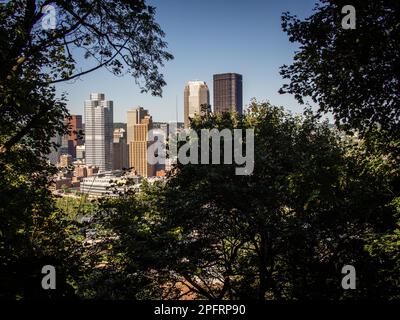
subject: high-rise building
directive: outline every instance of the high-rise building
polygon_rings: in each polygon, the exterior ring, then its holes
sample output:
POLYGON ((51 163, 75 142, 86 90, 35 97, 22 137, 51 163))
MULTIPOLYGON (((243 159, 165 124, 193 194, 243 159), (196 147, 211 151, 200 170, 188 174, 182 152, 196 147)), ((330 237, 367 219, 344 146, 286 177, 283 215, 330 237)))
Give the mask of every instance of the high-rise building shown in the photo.
POLYGON ((113 102, 111 101, 105 100, 105 95, 101 93, 90 93, 90 100, 86 100, 84 104, 85 106, 85 156, 87 165, 98 166, 100 171, 108 171, 112 170, 113 154, 113 102))
POLYGON ((134 132, 134 126, 138 124, 141 124, 141 122, 144 118, 144 117, 148 115, 148 111, 141 107, 136 107, 127 111, 127 142, 129 150, 128 149, 129 156, 128 154, 128 159, 129 167, 131 167, 132 161, 133 161, 131 157, 134 151, 130 149, 131 147, 131 143, 134 139, 133 140, 134 132))
POLYGON ((214 101, 213 103, 214 113, 220 113, 236 111, 238 114, 242 114, 243 103, 242 82, 242 75, 234 73, 226 73, 224 74, 215 74, 213 77, 213 91, 214 101))
MULTIPOLYGON (((59 148, 60 154, 69 154, 69 139, 68 134, 65 134, 61 136, 61 143, 59 148)), ((65 119, 64 122, 65 125, 68 125, 68 119, 65 119)))
POLYGON ((132 140, 133 142, 133 126, 137 124, 140 124, 144 117, 148 115, 148 110, 146 110, 141 107, 137 107, 131 109, 127 111, 127 139, 128 145, 132 140))
POLYGON ((60 147, 62 142, 62 138, 60 134, 57 133, 55 136, 50 139, 50 141, 52 144, 51 150, 47 157, 50 163, 54 165, 57 165, 61 152, 60 147))
POLYGON ((189 81, 184 90, 184 124, 185 128, 188 128, 190 123, 189 118, 193 118, 196 115, 200 115, 202 111, 202 105, 209 105, 209 90, 206 82, 202 81, 189 81))
POLYGON ((120 170, 124 168, 128 168, 129 148, 127 143, 127 139, 126 132, 123 128, 118 128, 114 130, 113 139, 113 170, 120 170))
POLYGON ((71 115, 68 122, 69 131, 68 138, 68 154, 69 154, 74 158, 76 158, 76 147, 83 144, 82 138, 79 133, 82 129, 83 128, 82 123, 82 116, 80 115, 71 115))
POLYGON ((133 127, 133 140, 128 144, 130 145, 129 150, 130 155, 129 158, 129 166, 135 170, 137 175, 144 177, 149 177, 154 176, 155 172, 155 166, 148 163, 147 152, 148 147, 152 142, 148 142, 148 131, 152 129, 152 117, 146 114, 139 124, 135 124, 133 127))

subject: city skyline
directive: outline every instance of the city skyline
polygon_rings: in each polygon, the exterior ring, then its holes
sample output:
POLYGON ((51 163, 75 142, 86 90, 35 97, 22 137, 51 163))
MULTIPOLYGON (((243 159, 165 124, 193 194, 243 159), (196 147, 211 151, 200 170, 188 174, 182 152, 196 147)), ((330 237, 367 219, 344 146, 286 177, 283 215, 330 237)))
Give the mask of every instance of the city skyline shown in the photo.
MULTIPOLYGON (((213 74, 235 72, 243 75, 243 109, 250 103, 250 99, 254 97, 260 100, 269 100, 272 104, 281 105, 293 112, 301 113, 303 109, 291 95, 281 95, 277 92, 284 82, 279 73, 279 67, 292 61, 292 56, 297 47, 289 42, 286 34, 282 31, 280 17, 282 12, 289 11, 296 12, 300 17, 309 15, 314 7, 314 1, 305 1, 301 3, 291 0, 276 2, 256 1, 252 2, 254 9, 251 15, 244 8, 246 4, 234 2, 227 8, 223 1, 210 1, 205 4, 192 2, 182 6, 180 1, 170 1, 166 2, 153 0, 150 4, 156 6, 157 22, 163 26, 170 52, 176 57, 161 69, 167 83, 161 98, 142 93, 131 76, 116 77, 105 69, 86 75, 72 84, 57 85, 57 93, 68 92, 68 107, 71 114, 80 114, 80 102, 85 99, 87 92, 106 92, 114 102, 114 122, 126 122, 125 117, 127 110, 134 106, 139 105, 152 110, 153 120, 157 122, 176 121, 176 104, 178 109, 178 121, 183 123, 184 117, 183 110, 184 98, 182 89, 189 80, 199 79, 209 84, 213 83, 213 74), (192 21, 199 21, 206 16, 208 21, 199 28, 192 21), (191 11, 190 15, 184 14, 191 11), (189 30, 191 35, 187 37, 189 30)), ((86 61, 78 61, 82 67, 88 66, 86 61)), ((213 97, 213 89, 210 85, 210 97, 213 97)))

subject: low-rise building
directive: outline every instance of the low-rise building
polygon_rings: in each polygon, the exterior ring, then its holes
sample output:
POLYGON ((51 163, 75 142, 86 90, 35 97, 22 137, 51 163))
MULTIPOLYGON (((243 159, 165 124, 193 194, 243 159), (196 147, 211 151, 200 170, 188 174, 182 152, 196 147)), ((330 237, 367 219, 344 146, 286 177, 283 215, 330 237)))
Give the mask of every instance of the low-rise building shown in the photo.
POLYGON ((87 194, 90 196, 98 197, 105 196, 117 196, 119 192, 123 192, 127 189, 134 188, 138 188, 140 182, 142 178, 138 176, 127 175, 123 175, 123 172, 118 170, 119 171, 113 171, 96 174, 90 177, 83 178, 80 184, 80 189, 81 193, 87 194), (126 182, 129 180, 132 184, 127 185, 126 182))

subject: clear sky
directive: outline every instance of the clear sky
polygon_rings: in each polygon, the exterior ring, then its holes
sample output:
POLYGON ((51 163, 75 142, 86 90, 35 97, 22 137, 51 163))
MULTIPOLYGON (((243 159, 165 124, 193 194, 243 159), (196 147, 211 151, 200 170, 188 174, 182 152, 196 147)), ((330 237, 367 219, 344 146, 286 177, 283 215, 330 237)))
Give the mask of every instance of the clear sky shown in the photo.
POLYGON ((68 108, 72 114, 83 114, 83 104, 91 92, 102 92, 106 94, 106 98, 114 101, 114 122, 126 122, 126 111, 131 107, 140 105, 149 111, 155 121, 176 121, 175 105, 178 101, 178 120, 183 122, 183 89, 188 80, 202 80, 207 82, 210 90, 210 104, 213 96, 212 77, 215 73, 235 72, 243 75, 243 102, 245 108, 249 103, 251 98, 255 97, 259 100, 268 100, 274 104, 281 105, 294 112, 302 112, 303 107, 297 104, 291 95, 280 95, 278 91, 284 81, 279 74, 279 66, 291 63, 296 46, 288 42, 288 37, 281 29, 281 12, 289 11, 301 18, 309 17, 317 0, 251 0, 245 1, 231 0, 151 0, 147 2, 156 7, 156 20, 165 32, 169 51, 174 55, 175 59, 166 63, 162 71, 167 82, 162 98, 154 97, 149 94, 141 94, 133 79, 127 75, 121 78, 116 77, 104 69, 89 74, 72 84, 66 83, 57 86, 58 92, 66 92, 68 96, 68 108))

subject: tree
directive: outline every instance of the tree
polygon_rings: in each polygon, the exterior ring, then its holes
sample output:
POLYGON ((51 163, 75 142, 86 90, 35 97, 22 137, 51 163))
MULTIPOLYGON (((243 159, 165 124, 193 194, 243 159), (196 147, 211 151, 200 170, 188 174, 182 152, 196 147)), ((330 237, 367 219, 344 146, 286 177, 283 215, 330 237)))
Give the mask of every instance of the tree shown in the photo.
POLYGON ((0 241, 1 297, 26 298, 44 296, 38 294, 41 263, 48 261, 53 262, 60 277, 60 290, 50 296, 62 297, 76 294, 76 283, 89 263, 82 251, 72 249, 80 246, 83 240, 79 233, 78 225, 73 221, 69 226, 60 210, 56 210, 53 197, 48 189, 51 182, 50 178, 55 172, 55 168, 49 165, 46 156, 56 145, 52 141, 53 137, 69 133, 64 121, 69 115, 65 104, 66 96, 56 97, 54 84, 75 79, 102 67, 107 68, 116 75, 131 74, 143 91, 159 96, 165 83, 159 68, 166 61, 172 59, 172 55, 165 51, 164 33, 155 21, 155 9, 141 1, 117 1, 97 0, 57 1, 13 0, 0 4, 0 114, 0 241), (56 10, 56 29, 43 28, 42 20, 47 18, 49 7, 56 10), (78 63, 85 59, 89 68, 84 70, 78 63), (24 285, 24 279, 33 279, 24 285))
MULTIPOLYGON (((282 14, 282 28, 289 36, 289 41, 298 43, 300 47, 291 66, 282 66, 281 73, 289 82, 283 85, 280 93, 292 93, 299 102, 304 103, 308 97, 317 105, 320 114, 331 112, 335 118, 337 125, 349 131, 356 131, 359 136, 358 145, 353 148, 353 157, 357 164, 354 175, 367 184, 358 190, 374 196, 366 199, 372 208, 381 203, 380 212, 387 212, 378 219, 369 222, 374 226, 369 235, 364 238, 368 253, 371 258, 369 268, 379 272, 377 288, 375 295, 379 298, 379 288, 387 288, 380 294, 387 297, 398 298, 399 292, 395 279, 399 277, 399 258, 395 251, 398 239, 398 204, 400 180, 399 163, 400 155, 399 106, 400 98, 398 90, 399 80, 399 28, 400 4, 396 1, 357 1, 352 3, 356 11, 356 28, 347 30, 340 27, 344 15, 341 10, 348 2, 324 0, 316 6, 314 13, 304 21, 288 13, 282 14), (370 192, 379 184, 382 191, 376 194, 370 192)), ((366 215, 372 215, 368 208, 364 208, 366 215)))
POLYGON ((302 20, 288 13, 284 13, 282 17, 282 26, 291 41, 299 44, 299 50, 295 53, 293 64, 281 67, 281 73, 284 79, 288 79, 290 83, 284 84, 280 92, 293 94, 300 103, 304 103, 308 97, 317 105, 320 113, 331 112, 335 118, 337 125, 342 124, 348 129, 355 129, 363 133, 377 127, 388 133, 392 140, 400 138, 400 113, 399 76, 398 67, 400 63, 398 52, 400 51, 399 28, 400 5, 398 1, 353 1, 352 3, 356 11, 356 29, 342 29, 341 22, 345 15, 341 11, 348 1, 324 0, 316 5, 314 12, 309 18, 302 20))
MULTIPOLYGON (((125 205, 128 198, 107 200, 109 205, 99 212, 100 220, 115 236, 114 255, 120 257, 125 264, 124 270, 131 270, 131 274, 147 274, 151 269, 160 287, 176 288, 167 297, 179 297, 183 294, 191 294, 198 298, 215 299, 328 299, 394 297, 397 289, 389 282, 378 278, 383 269, 390 271, 392 280, 399 271, 391 266, 392 260, 378 263, 365 247, 381 233, 391 233, 396 224, 393 215, 394 209, 385 205, 393 197, 387 189, 388 182, 380 172, 369 172, 366 168, 372 161, 362 157, 363 150, 342 141, 337 133, 324 124, 318 123, 310 111, 302 117, 290 115, 281 108, 253 101, 249 107, 249 112, 241 118, 234 114, 210 115, 194 118, 191 123, 193 130, 236 128, 255 130, 255 165, 253 173, 248 176, 235 175, 235 165, 177 164, 164 185, 146 186, 130 200, 134 205, 125 205), (359 281, 357 290, 348 293, 340 286, 341 268, 347 264, 355 264, 359 281)), ((373 252, 380 252, 375 246, 373 252)))
POLYGON ((36 91, 40 99, 47 95, 39 90, 50 90, 49 95, 53 90, 49 85, 78 78, 83 75, 103 67, 107 68, 116 75, 121 75, 128 71, 139 83, 142 91, 149 91, 155 95, 160 95, 165 82, 158 68, 166 60, 172 59, 172 55, 165 51, 166 43, 162 40, 164 33, 154 19, 155 9, 141 1, 87 1, 83 0, 71 1, 52 1, 14 0, 0 6, 1 28, 0 39, 2 54, 0 60, 2 67, 0 74, 0 80, 2 84, 1 101, 1 126, 11 138, 1 143, 2 152, 6 151, 25 137, 35 128, 58 127, 53 123, 56 110, 65 116, 66 111, 61 104, 53 100, 44 102, 33 95, 36 91), (57 29, 43 30, 41 19, 45 18, 44 8, 50 4, 57 8, 57 29), (85 58, 94 65, 85 70, 80 69, 76 61, 85 58), (26 86, 18 90, 21 85, 22 80, 26 86), (47 126, 43 126, 47 119, 47 126))

